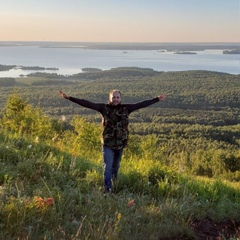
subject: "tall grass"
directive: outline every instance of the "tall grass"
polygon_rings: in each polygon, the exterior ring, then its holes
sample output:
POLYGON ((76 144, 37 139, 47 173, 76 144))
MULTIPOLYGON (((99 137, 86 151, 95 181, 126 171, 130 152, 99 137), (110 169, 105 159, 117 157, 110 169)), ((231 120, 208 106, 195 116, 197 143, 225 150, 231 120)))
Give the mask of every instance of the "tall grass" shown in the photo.
MULTIPOLYGON (((156 158, 147 150, 154 139, 149 136, 150 142, 143 143, 141 148, 135 141, 126 151, 121 164, 119 179, 114 184, 114 194, 105 194, 103 187, 103 170, 98 128, 82 119, 74 122, 79 135, 72 131, 61 131, 60 127, 48 124, 45 138, 44 136, 45 127, 36 125, 33 134, 23 131, 15 131, 18 123, 13 120, 8 125, 7 129, 1 123, 0 134, 0 238, 8 240, 19 239, 105 239, 118 240, 133 239, 163 239, 169 237, 177 238, 194 239, 193 226, 195 219, 209 218, 215 221, 222 221, 228 219, 239 222, 240 216, 240 183, 217 179, 201 178, 180 173, 178 166, 175 168, 167 166, 164 162, 159 160, 163 153, 159 152, 156 158), (35 135, 39 131, 41 138, 35 135), (15 129, 8 129, 11 125, 15 129)), ((35 114, 28 110, 26 114, 35 114)), ((41 113, 37 112, 37 117, 41 113)))
POLYGON ((189 239, 194 238, 194 234, 192 230, 192 225, 195 218, 200 219, 208 217, 216 221, 228 219, 238 220, 240 216, 240 184, 205 178, 199 178, 181 175, 175 169, 170 169, 160 163, 151 159, 123 159, 119 178, 115 186, 115 193, 111 195, 104 195, 103 188, 102 164, 97 158, 83 158, 75 152, 75 157, 62 149, 63 141, 50 143, 29 138, 18 138, 14 134, 6 136, 1 135, 0 172, 1 187, 0 192, 0 239, 158 239, 169 237, 184 236, 189 239))

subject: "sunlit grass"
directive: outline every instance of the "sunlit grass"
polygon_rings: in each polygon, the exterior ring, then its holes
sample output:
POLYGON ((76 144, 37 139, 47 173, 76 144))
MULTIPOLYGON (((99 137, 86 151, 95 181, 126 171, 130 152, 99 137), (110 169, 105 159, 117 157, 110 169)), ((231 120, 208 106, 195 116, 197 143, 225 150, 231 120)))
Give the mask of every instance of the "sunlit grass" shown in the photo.
POLYGON ((100 127, 81 118, 73 118, 74 131, 62 129, 58 122, 51 122, 47 117, 43 123, 41 112, 29 107, 24 108, 24 102, 18 98, 11 98, 3 123, 0 129, 0 239, 114 239, 118 240, 127 239, 160 239, 168 237, 184 237, 188 239, 194 239, 193 225, 195 220, 210 219, 216 222, 226 220, 239 221, 240 215, 240 199, 239 182, 229 182, 220 176, 214 178, 198 177, 181 168, 183 155, 170 156, 166 153, 167 147, 163 146, 156 150, 157 140, 156 135, 150 135, 143 137, 131 137, 131 142, 126 150, 122 160, 118 180, 114 182, 113 194, 104 194, 103 181, 103 166, 100 139, 100 127))
POLYGON ((194 236, 192 225, 195 218, 200 219, 208 217, 216 221, 220 221, 229 218, 233 220, 239 219, 240 203, 239 183, 192 176, 185 176, 157 161, 150 159, 123 159, 119 179, 115 186, 115 193, 111 195, 104 194, 103 186, 102 163, 99 156, 95 158, 82 157, 76 151, 74 156, 63 149, 63 142, 38 141, 34 138, 18 138, 16 134, 5 136, 1 134, 0 175, 1 186, 0 191, 0 238, 5 239, 121 239, 160 239, 165 237, 184 236, 190 239, 194 236))

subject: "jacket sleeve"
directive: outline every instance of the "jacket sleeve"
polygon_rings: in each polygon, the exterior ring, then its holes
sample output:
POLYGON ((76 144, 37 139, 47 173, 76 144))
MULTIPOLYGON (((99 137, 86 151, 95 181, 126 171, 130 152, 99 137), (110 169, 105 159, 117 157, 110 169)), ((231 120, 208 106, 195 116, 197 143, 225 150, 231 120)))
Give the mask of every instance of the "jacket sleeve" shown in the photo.
POLYGON ((83 107, 89 108, 93 110, 95 110, 99 112, 102 112, 102 110, 105 104, 103 103, 95 103, 84 99, 80 99, 72 97, 69 97, 69 100, 82 106, 83 107))
POLYGON ((149 100, 142 101, 134 104, 126 104, 128 111, 129 115, 132 112, 142 108, 144 108, 156 103, 159 102, 159 98, 157 97, 149 100))

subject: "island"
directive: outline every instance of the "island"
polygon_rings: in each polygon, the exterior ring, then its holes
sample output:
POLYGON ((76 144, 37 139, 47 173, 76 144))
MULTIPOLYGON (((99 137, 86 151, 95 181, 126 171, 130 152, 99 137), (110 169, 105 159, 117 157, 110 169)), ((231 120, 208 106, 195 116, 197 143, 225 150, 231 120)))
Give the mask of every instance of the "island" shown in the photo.
POLYGON ((231 50, 225 50, 224 49, 223 54, 240 54, 240 49, 235 49, 231 50))
POLYGON ((82 72, 98 72, 102 71, 102 69, 96 68, 82 68, 82 70, 81 68, 82 72))
POLYGON ((20 66, 17 68, 24 70, 52 70, 56 71, 60 69, 56 68, 51 67, 53 68, 48 68, 36 66, 20 66))
POLYGON ((14 65, 4 65, 0 64, 0 71, 8 71, 18 66, 14 65))
POLYGON ((173 53, 176 54, 188 54, 192 55, 193 54, 198 54, 195 52, 182 51, 178 51, 178 52, 173 53))

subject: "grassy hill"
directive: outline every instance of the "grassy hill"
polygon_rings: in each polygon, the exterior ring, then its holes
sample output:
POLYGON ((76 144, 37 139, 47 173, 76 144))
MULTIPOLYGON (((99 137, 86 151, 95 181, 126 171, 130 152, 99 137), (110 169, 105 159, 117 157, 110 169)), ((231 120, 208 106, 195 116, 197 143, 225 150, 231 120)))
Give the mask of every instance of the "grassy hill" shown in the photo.
MULTIPOLYGON (((187 175, 179 172, 177 168, 168 167, 150 156, 137 159, 128 152, 128 157, 123 158, 119 181, 115 186, 114 193, 106 196, 103 191, 102 164, 99 145, 93 144, 99 139, 95 136, 89 136, 89 126, 80 133, 82 137, 77 137, 69 132, 57 137, 48 136, 44 140, 30 135, 24 137, 16 133, 1 131, 0 157, 1 161, 0 179, 1 183, 0 194, 1 201, 0 212, 0 235, 2 239, 124 239, 165 239, 169 238, 192 239, 197 236, 196 224, 210 218, 215 224, 228 221, 235 222, 235 232, 231 232, 232 237, 236 235, 240 217, 240 200, 239 183, 187 175), (84 148, 86 141, 90 144, 84 148)), ((230 236, 226 229, 221 234, 226 237, 230 236)))
POLYGON ((0 135, 0 239, 150 239, 205 239, 210 236, 225 239, 235 239, 239 238, 240 215, 240 175, 239 94, 240 81, 238 76, 226 74, 201 71, 159 73, 149 76, 138 77, 127 75, 124 68, 124 76, 111 79, 105 76, 97 80, 85 79, 65 79, 33 78, 15 79, 17 86, 1 86, 2 104, 0 135), (169 94, 168 100, 162 104, 157 104, 150 108, 139 111, 131 116, 131 133, 129 145, 125 150, 118 181, 115 186, 113 195, 104 194, 103 186, 101 146, 99 139, 101 133, 100 118, 92 111, 84 109, 60 98, 57 91, 61 89, 74 96, 106 102, 108 91, 114 88, 122 89, 124 102, 132 102, 153 97, 165 92, 169 94), (209 233, 201 229, 202 224, 211 224, 209 233), (32 84, 46 81, 53 81, 53 84, 32 84), (66 115, 67 121, 59 120, 62 115, 66 115))

